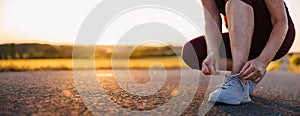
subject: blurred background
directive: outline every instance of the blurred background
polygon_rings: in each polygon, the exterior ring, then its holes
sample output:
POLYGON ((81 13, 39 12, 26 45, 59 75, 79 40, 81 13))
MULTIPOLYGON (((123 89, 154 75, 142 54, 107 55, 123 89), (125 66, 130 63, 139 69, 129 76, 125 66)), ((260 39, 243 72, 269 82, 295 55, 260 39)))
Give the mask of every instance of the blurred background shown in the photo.
MULTIPOLYGON (((39 0, 0 0, 0 71, 44 70, 67 70, 72 69, 72 52, 74 43, 79 29, 82 23, 90 11, 101 1, 97 0, 39 0)), ((138 45, 141 38, 127 38, 119 43, 118 46, 113 45, 114 38, 109 38, 113 41, 104 41, 101 43, 97 43, 94 57, 96 62, 95 68, 100 69, 106 69, 111 68, 111 57, 114 53, 117 62, 123 62, 128 60, 127 56, 130 55, 130 59, 129 68, 148 68, 154 62, 162 62, 166 68, 171 68, 188 67, 180 62, 183 60, 179 57, 181 52, 182 44, 194 38, 180 38, 177 33, 164 33, 163 27, 157 30, 151 30, 151 35, 147 26, 144 26, 131 31, 138 31, 145 32, 146 37, 145 40, 154 38, 165 44, 152 44, 138 45), (128 52, 132 50, 134 52, 128 52)), ((287 63, 288 69, 291 72, 300 73, 300 31, 297 31, 295 42, 288 55, 284 58, 274 62, 273 61, 267 70, 275 70, 280 68, 282 62, 287 63)), ((299 30, 300 24, 300 15, 297 15, 297 11, 300 11, 300 7, 298 7, 300 1, 296 0, 285 0, 295 24, 296 30, 299 30)), ((90 58, 90 56, 85 56, 89 45, 83 45, 80 51, 82 59, 90 58)), ((84 65, 85 60, 82 60, 82 68, 91 68, 84 65)), ((128 65, 120 65, 119 68, 126 68, 128 65)))

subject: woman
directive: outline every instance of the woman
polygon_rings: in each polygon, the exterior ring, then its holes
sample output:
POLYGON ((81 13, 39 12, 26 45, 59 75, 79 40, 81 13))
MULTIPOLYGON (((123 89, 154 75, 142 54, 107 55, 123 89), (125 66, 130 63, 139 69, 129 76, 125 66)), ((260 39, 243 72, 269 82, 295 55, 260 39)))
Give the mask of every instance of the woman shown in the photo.
POLYGON ((293 43, 295 36, 295 28, 286 6, 283 0, 201 0, 205 9, 205 35, 192 40, 185 45, 183 49, 183 59, 191 68, 203 70, 201 71, 207 75, 219 75, 218 69, 227 64, 227 69, 231 70, 231 74, 226 76, 229 78, 222 87, 210 94, 210 100, 230 104, 238 104, 250 102, 251 100, 249 96, 253 91, 257 83, 261 80, 265 73, 265 69, 269 63, 282 57, 287 54, 293 43), (220 14, 224 15, 226 20, 229 33, 225 33, 221 34, 222 26, 222 22, 220 14), (220 47, 222 39, 224 44, 226 54, 222 54, 220 47), (220 62, 225 58, 225 62, 220 62))

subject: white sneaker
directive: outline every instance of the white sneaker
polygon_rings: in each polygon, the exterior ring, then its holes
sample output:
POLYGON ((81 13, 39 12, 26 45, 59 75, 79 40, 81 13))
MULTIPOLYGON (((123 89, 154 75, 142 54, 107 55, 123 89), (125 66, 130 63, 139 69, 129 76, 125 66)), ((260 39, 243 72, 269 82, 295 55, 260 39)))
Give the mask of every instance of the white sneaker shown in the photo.
POLYGON ((228 78, 224 85, 212 92, 209 97, 209 101, 215 102, 219 102, 232 105, 238 105, 243 103, 247 103, 251 101, 251 99, 249 96, 249 84, 244 84, 239 78, 239 74, 234 75, 226 74, 225 76, 229 77, 228 78))
POLYGON ((257 84, 257 83, 252 82, 251 80, 247 80, 247 84, 249 85, 249 95, 253 93, 255 88, 257 84))

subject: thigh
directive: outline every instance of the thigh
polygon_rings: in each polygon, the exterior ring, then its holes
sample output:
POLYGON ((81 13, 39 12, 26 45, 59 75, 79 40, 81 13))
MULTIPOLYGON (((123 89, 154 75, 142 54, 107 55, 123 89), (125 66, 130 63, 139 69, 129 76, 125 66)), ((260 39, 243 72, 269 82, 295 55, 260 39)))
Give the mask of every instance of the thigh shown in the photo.
MULTIPOLYGON (((207 45, 205 40, 205 36, 200 36, 186 43, 183 48, 182 53, 182 57, 186 64, 192 68, 195 69, 201 69, 203 60, 207 57, 207 45)), ((232 58, 231 54, 230 45, 229 35, 228 33, 224 33, 222 34, 223 38, 223 41, 220 48, 220 55, 221 57, 230 59, 232 58)))

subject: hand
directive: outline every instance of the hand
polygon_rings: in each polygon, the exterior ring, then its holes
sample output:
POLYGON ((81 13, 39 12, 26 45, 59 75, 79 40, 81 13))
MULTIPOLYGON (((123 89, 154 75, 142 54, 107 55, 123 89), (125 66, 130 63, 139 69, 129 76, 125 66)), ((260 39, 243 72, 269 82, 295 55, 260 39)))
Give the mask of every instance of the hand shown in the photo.
POLYGON ((250 80, 254 82, 255 83, 259 82, 262 78, 263 77, 266 70, 266 67, 268 63, 265 63, 258 59, 254 59, 254 60, 249 61, 245 64, 240 72, 241 76, 246 80, 250 80))
POLYGON ((219 61, 220 57, 219 54, 218 54, 211 53, 207 55, 206 59, 204 59, 204 61, 202 63, 202 70, 203 74, 208 75, 219 75, 218 71, 217 73, 219 61))

